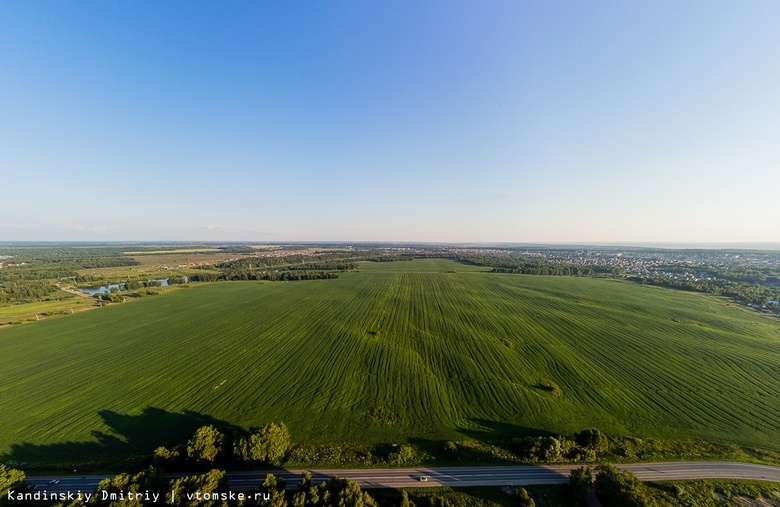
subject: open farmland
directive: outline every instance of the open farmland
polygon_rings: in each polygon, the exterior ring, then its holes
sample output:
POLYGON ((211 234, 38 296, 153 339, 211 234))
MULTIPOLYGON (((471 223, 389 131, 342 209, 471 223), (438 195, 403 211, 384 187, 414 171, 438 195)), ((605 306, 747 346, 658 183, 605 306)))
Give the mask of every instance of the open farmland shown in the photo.
POLYGON ((19 460, 153 449, 156 445, 177 443, 202 422, 220 421, 245 427, 284 419, 298 442, 398 442, 413 439, 507 438, 538 430, 567 433, 594 426, 607 433, 666 438, 701 438, 778 448, 780 440, 780 323, 711 297, 599 279, 490 274, 452 261, 436 260, 365 264, 359 272, 342 274, 340 279, 284 283, 240 282, 203 283, 134 302, 25 326, 0 329, 0 453, 19 460), (539 380, 553 381, 558 390, 542 388, 539 380))

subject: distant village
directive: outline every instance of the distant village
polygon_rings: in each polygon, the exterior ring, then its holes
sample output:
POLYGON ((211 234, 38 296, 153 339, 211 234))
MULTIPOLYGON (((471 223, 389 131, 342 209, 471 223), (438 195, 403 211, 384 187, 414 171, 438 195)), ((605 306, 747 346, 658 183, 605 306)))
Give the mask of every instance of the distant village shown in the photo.
POLYGON ((3 262, 7 259, 9 259, 13 258, 13 256, 7 255, 0 255, 0 269, 15 267, 19 266, 23 266, 27 264, 26 262, 12 263, 14 262, 3 262))
MULTIPOLYGON (((754 276, 763 276, 764 281, 755 283, 780 293, 780 251, 746 250, 719 250, 614 248, 604 247, 581 248, 547 247, 510 248, 423 247, 402 246, 383 248, 387 251, 420 256, 437 255, 451 255, 465 258, 480 257, 501 257, 583 268, 599 268, 629 277, 651 280, 666 280, 677 283, 672 285, 704 286, 739 281, 754 276)), ((762 312, 780 315, 780 298, 772 298, 762 304, 746 302, 747 306, 762 312)))

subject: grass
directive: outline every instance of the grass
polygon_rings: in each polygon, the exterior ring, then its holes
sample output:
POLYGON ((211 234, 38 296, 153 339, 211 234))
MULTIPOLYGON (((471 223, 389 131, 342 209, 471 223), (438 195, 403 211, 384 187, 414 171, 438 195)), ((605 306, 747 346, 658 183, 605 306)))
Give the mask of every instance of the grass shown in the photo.
POLYGON ((412 261, 381 262, 367 261, 359 263, 359 270, 363 272, 380 273, 451 273, 474 272, 488 272, 490 268, 485 267, 448 259, 433 258, 435 259, 420 259, 412 261))
MULTIPOLYGON (((739 480, 694 480, 654 483, 648 483, 652 494, 660 506, 697 507, 710 507, 752 505, 780 505, 780 483, 739 480)), ((419 507, 449 506, 454 507, 504 507, 512 505, 504 487, 472 487, 470 488, 407 488, 408 497, 419 507)), ((538 507, 570 507, 576 504, 567 496, 567 485, 551 485, 547 486, 526 486, 525 488, 538 507)), ((383 506, 399 505, 401 497, 400 490, 372 490, 368 492, 383 506)))
POLYGON ((25 461, 146 452, 158 445, 179 443, 202 423, 232 424, 246 427, 284 419, 296 441, 311 444, 349 442, 363 443, 473 439, 487 441, 548 431, 569 434, 586 427, 598 427, 607 434, 669 439, 707 439, 778 449, 780 440, 780 323, 708 296, 598 279, 490 274, 471 270, 472 266, 437 260, 362 265, 360 272, 342 274, 340 279, 290 283, 230 282, 199 284, 140 300, 28 325, 0 327, 0 450, 1 458, 25 461), (540 379, 548 379, 560 388, 560 396, 540 387, 540 379))
POLYGON ((70 314, 72 309, 73 313, 92 308, 97 305, 94 301, 78 297, 63 291, 58 291, 53 295, 59 299, 52 300, 10 305, 4 306, 0 306, 0 326, 8 325, 14 323, 38 321, 56 316, 70 314))
POLYGON ((772 482, 726 479, 711 479, 709 480, 697 480, 649 483, 650 490, 661 505, 666 505, 698 507, 716 507, 724 505, 738 506, 743 505, 769 506, 774 505, 780 505, 780 483, 772 482), (757 503, 761 500, 765 503, 757 503), (751 499, 754 503, 749 503, 751 499))
MULTIPOLYGON (((442 487, 440 488, 405 488, 410 500, 418 507, 511 507, 508 491, 503 487, 460 487, 456 488, 442 487)), ((526 486, 525 488, 538 507, 566 507, 570 505, 566 496, 566 487, 562 485, 553 485, 551 486, 526 486)), ((384 489, 382 490, 369 490, 369 494, 378 501, 379 505, 383 507, 401 505, 401 490, 384 489)))

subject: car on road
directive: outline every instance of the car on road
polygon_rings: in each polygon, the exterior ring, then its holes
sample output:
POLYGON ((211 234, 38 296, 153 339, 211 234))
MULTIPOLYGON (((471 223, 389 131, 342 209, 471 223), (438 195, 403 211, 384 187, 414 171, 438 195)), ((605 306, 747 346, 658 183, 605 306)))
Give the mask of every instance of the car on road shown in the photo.
POLYGON ((58 484, 60 483, 60 479, 54 479, 50 481, 49 484, 54 485, 58 484))

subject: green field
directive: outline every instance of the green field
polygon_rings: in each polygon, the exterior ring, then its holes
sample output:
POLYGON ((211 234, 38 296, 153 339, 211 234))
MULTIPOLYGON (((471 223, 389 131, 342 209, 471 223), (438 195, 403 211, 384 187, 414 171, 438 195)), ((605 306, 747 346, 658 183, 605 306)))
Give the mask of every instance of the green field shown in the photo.
POLYGON ((27 325, 0 328, 0 451, 6 459, 28 460, 147 450, 161 444, 176 444, 201 423, 218 421, 246 427, 284 419, 297 442, 391 442, 475 438, 503 438, 541 431, 568 433, 594 426, 609 434, 664 438, 700 438, 780 449, 780 322, 712 297, 600 279, 490 274, 455 262, 437 260, 368 264, 335 280, 295 282, 226 282, 197 284, 141 300, 27 325), (543 376, 559 385, 559 397, 538 385, 543 376))
POLYGON ((78 297, 63 291, 58 291, 56 294, 57 300, 42 301, 4 306, 0 306, 0 327, 17 322, 36 321, 57 316, 68 315, 72 312, 77 312, 95 307, 96 303, 92 300, 78 297))
POLYGON ((362 262, 359 269, 361 272, 382 273, 445 273, 454 271, 459 273, 464 272, 488 272, 490 268, 457 261, 448 259, 435 259, 423 259, 412 261, 382 262, 362 262))

